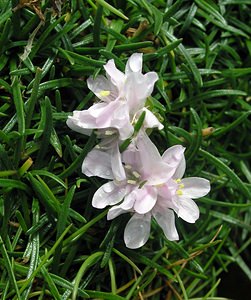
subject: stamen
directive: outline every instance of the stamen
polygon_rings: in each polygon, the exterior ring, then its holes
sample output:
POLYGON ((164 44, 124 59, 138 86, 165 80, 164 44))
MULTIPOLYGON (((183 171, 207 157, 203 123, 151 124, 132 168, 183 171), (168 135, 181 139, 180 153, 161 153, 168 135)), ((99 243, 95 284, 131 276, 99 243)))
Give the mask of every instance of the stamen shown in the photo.
POLYGON ((177 196, 178 195, 179 196, 183 195, 183 191, 179 189, 176 191, 177 196))
POLYGON ((100 91, 99 94, 101 97, 105 97, 109 96, 111 92, 106 90, 102 90, 104 91, 100 91))
POLYGON ((137 182, 134 180, 129 180, 131 179, 127 180, 127 183, 130 184, 136 185, 137 182))
POLYGON ((181 179, 176 179, 175 181, 176 183, 180 183, 181 181, 181 179))
POLYGON ((180 189, 184 188, 184 184, 180 184, 179 186, 179 190, 180 189))
POLYGON ((131 170, 132 168, 132 166, 130 165, 125 165, 124 168, 128 170, 131 170))
POLYGON ((139 189, 141 189, 145 184, 146 182, 147 184, 147 180, 143 181, 139 184, 139 189))
POLYGON ((106 130, 105 133, 105 135, 110 136, 114 134, 116 132, 111 130, 106 130))
POLYGON ((160 188, 164 186, 166 184, 163 183, 155 185, 156 187, 160 188))
POLYGON ((132 125, 136 123, 137 119, 136 121, 136 114, 134 114, 131 122, 132 125))
POLYGON ((138 172, 134 171, 131 173, 133 174, 136 179, 137 177, 137 179, 141 177, 141 176, 138 172))

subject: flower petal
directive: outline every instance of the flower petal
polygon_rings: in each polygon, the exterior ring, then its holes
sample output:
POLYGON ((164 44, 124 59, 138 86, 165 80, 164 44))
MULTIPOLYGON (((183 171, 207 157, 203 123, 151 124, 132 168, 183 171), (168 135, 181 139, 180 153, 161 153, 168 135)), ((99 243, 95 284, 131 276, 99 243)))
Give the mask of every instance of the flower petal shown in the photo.
POLYGON ((165 201, 171 201, 172 197, 175 196, 178 186, 178 185, 174 180, 170 179, 171 180, 167 181, 168 182, 157 187, 158 193, 159 196, 165 199, 167 200, 165 201))
POLYGON ((88 153, 83 162, 82 167, 82 173, 89 177, 93 176, 97 176, 106 179, 114 179, 113 175, 111 163, 111 155, 108 153, 94 148, 88 153))
POLYGON ((138 171, 144 178, 141 179, 146 180, 148 185, 157 185, 162 184, 169 180, 174 173, 175 169, 171 167, 164 162, 163 162, 158 150, 147 135, 143 131, 138 136, 136 143, 138 150, 140 158, 141 166, 141 170, 138 171))
POLYGON ((90 76, 87 80, 87 85, 90 90, 100 99, 106 102, 109 102, 117 98, 118 94, 118 92, 117 88, 111 83, 112 82, 105 77, 100 75, 94 79, 91 77, 90 76), (105 93, 101 93, 104 92, 105 90, 105 93))
POLYGON ((157 189, 151 186, 144 186, 143 188, 134 190, 131 194, 135 197, 134 209, 137 213, 142 214, 144 214, 150 211, 154 206, 157 200, 157 189))
POLYGON ((128 195, 126 195, 122 203, 119 205, 114 206, 110 209, 109 210, 107 216, 107 220, 110 220, 115 218, 121 214, 129 212, 134 210, 132 208, 135 201, 134 196, 133 198, 130 192, 128 195))
POLYGON ((119 70, 116 67, 113 59, 112 59, 108 61, 106 65, 104 65, 104 68, 106 72, 107 76, 116 87, 118 87, 118 89, 122 89, 121 88, 124 83, 125 78, 125 74, 123 73, 119 70))
POLYGON ((141 53, 135 53, 131 55, 127 62, 125 70, 125 74, 127 75, 132 72, 141 72, 142 70, 142 66, 143 54, 141 53))
POLYGON ((107 220, 111 220, 124 213, 126 213, 129 211, 122 209, 120 205, 116 206, 114 206, 109 209, 107 215, 107 220))
POLYGON ((68 118, 66 122, 69 127, 70 128, 75 131, 81 133, 85 134, 91 130, 96 128, 96 120, 92 115, 91 117, 90 113, 86 110, 82 111, 73 111, 73 115, 68 117, 68 118))
POLYGON ((92 206, 96 208, 102 209, 108 205, 113 205, 118 203, 123 199, 127 192, 125 187, 116 185, 113 181, 111 181, 101 186, 95 193, 92 200, 92 206))
POLYGON ((114 117, 116 114, 116 112, 121 104, 121 102, 117 100, 116 102, 116 100, 107 104, 105 103, 101 103, 95 104, 88 110, 91 110, 92 115, 94 115, 94 109, 99 105, 100 107, 99 112, 97 109, 95 113, 96 119, 96 124, 97 124, 96 128, 103 128, 114 127, 112 124, 114 117), (103 107, 100 106, 103 105, 103 107))
POLYGON ((184 220, 189 223, 194 223, 199 217, 199 209, 196 203, 191 199, 187 197, 183 196, 179 196, 177 202, 178 200, 177 206, 178 204, 178 208, 177 212, 175 208, 174 208, 178 216, 184 220))
POLYGON ((122 140, 124 140, 130 137, 133 133, 134 129, 131 123, 130 117, 127 104, 121 101, 118 101, 121 103, 117 107, 113 114, 111 123, 111 127, 117 128, 119 132, 120 138, 122 140))
MULTIPOLYGON (((142 110, 146 112, 144 122, 144 128, 159 128, 157 129, 162 130, 164 127, 157 118, 151 111, 146 108, 142 108, 144 109, 142 110)), ((140 117, 140 114, 139 115, 140 117)))
POLYGON ((175 145, 169 148, 163 153, 162 158, 164 162, 175 168, 177 168, 181 162, 184 157, 184 153, 185 149, 182 145, 175 145))
POLYGON ((136 170, 139 170, 140 168, 139 155, 138 151, 133 144, 130 144, 128 148, 122 153, 122 161, 126 164, 124 165, 134 166, 132 167, 136 170))
POLYGON ((180 183, 184 185, 184 188, 182 189, 184 196, 190 197, 194 199, 202 197, 206 195, 210 190, 210 182, 206 179, 198 177, 189 177, 191 178, 186 178, 182 179, 180 183))
POLYGON ((124 240, 127 247, 131 249, 136 249, 143 246, 147 241, 149 237, 150 233, 151 221, 151 217, 150 213, 148 214, 143 215, 135 213, 126 225, 124 233, 124 240))
POLYGON ((179 164, 176 169, 174 174, 173 175, 173 179, 181 179, 183 176, 185 172, 186 166, 186 161, 184 156, 183 156, 179 164))
POLYGON ((145 97, 149 97, 151 94, 153 90, 155 82, 159 79, 158 74, 155 72, 149 72, 144 75, 142 76, 144 76, 144 80, 146 88, 144 95, 145 97))
POLYGON ((175 219, 174 212, 170 209, 166 209, 168 208, 161 210, 154 210, 153 215, 159 225, 162 229, 167 239, 171 241, 178 240, 179 238, 179 236, 175 226, 175 219))
POLYGON ((118 181, 122 181, 126 179, 126 176, 124 168, 122 164, 121 158, 121 154, 119 151, 118 143, 116 143, 113 148, 111 154, 110 161, 111 159, 111 166, 113 175, 115 180, 118 181))
POLYGON ((136 73, 132 72, 127 77, 124 85, 123 92, 128 103, 131 114, 134 115, 139 110, 143 108, 145 104, 146 99, 150 96, 153 90, 155 82, 157 81, 158 77, 156 73, 154 72, 150 72, 144 75, 140 73, 136 73))

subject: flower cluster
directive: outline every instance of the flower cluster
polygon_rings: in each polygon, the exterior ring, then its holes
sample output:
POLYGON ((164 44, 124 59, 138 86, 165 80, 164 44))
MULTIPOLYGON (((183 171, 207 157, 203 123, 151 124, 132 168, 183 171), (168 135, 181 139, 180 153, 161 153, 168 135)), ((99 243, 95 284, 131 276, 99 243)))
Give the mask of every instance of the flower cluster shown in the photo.
POLYGON ((75 131, 88 135, 92 130, 96 130, 100 143, 87 154, 82 166, 82 172, 87 176, 96 176, 110 180, 99 188, 93 196, 92 205, 100 209, 110 206, 107 217, 109 221, 123 213, 130 213, 132 216, 125 227, 124 240, 127 247, 133 249, 143 246, 147 241, 150 235, 151 219, 154 218, 162 229, 167 239, 177 241, 179 237, 175 225, 175 217, 174 212, 181 218, 190 223, 194 223, 199 218, 199 209, 193 199, 205 196, 210 191, 210 184, 208 180, 198 177, 182 178, 184 174, 186 165, 184 154, 185 148, 180 145, 172 146, 161 155, 146 133, 146 128, 157 128, 161 130, 163 126, 151 111, 145 107, 146 100, 151 94, 158 77, 155 72, 142 73, 142 54, 136 53, 131 56, 126 65, 125 74, 118 70, 115 65, 113 60, 109 60, 105 66, 106 76, 98 76, 94 79, 88 78, 87 83, 89 88, 101 101, 91 106, 88 110, 74 111, 67 121, 68 126, 75 131), (144 112, 144 121, 138 134, 133 136, 134 126, 144 112), (124 140, 131 138, 131 142, 122 154, 119 149, 124 140))

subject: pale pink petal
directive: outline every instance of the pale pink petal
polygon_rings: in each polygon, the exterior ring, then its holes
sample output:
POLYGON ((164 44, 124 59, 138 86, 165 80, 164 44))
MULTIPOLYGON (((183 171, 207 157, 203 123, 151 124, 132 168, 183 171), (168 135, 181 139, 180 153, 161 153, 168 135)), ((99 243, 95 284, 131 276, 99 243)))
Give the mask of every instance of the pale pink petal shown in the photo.
POLYGON ((123 186, 119 186, 117 185, 112 181, 101 186, 95 193, 92 200, 92 205, 93 207, 101 209, 109 205, 113 205, 118 203, 123 199, 126 194, 126 188, 123 186))
POLYGON ((106 179, 114 179, 113 175, 111 163, 111 155, 108 153, 94 148, 94 149, 89 152, 85 158, 82 165, 82 173, 89 177, 93 176, 97 176, 106 179))
POLYGON ((165 208, 167 209, 159 210, 161 211, 155 210, 153 212, 153 216, 156 220, 159 225, 162 229, 167 239, 171 241, 178 240, 179 238, 179 236, 175 226, 175 218, 174 213, 171 209, 165 208))
POLYGON ((143 215, 135 213, 126 225, 124 233, 124 240, 127 247, 131 249, 136 249, 143 246, 147 241, 149 237, 150 233, 151 221, 151 215, 150 213, 143 215))
POLYGON ((135 201, 135 197, 133 192, 128 193, 125 197, 124 200, 121 204, 122 205, 120 205, 122 209, 127 210, 131 210, 133 208, 135 201))
POLYGON ((146 100, 145 93, 144 89, 146 88, 144 84, 144 77, 142 74, 138 73, 131 73, 126 79, 123 91, 124 94, 128 104, 130 112, 132 116, 144 107, 146 100))
POLYGON ((134 209, 137 213, 142 214, 144 214, 150 211, 154 206, 157 200, 157 190, 155 187, 149 186, 144 186, 143 188, 134 190, 132 193, 135 197, 134 209))
POLYGON ((88 110, 92 112, 91 113, 96 119, 96 128, 101 129, 100 136, 103 137, 108 133, 115 129, 117 129, 119 136, 120 140, 124 140, 130 137, 133 133, 134 129, 130 121, 130 119, 127 105, 121 101, 117 100, 109 103, 102 103, 96 104, 97 108, 93 106, 88 110))
POLYGON ((96 131, 96 133, 97 137, 101 139, 99 145, 101 148, 106 149, 112 149, 114 146, 118 141, 118 132, 116 132, 116 130, 111 129, 112 132, 113 130, 113 134, 109 135, 106 134, 107 130, 108 129, 100 129, 96 131))
POLYGON ((96 79, 91 78, 91 77, 87 79, 87 85, 90 90, 100 99, 106 102, 109 102, 117 98, 118 94, 118 92, 117 88, 111 83, 112 82, 105 77, 100 75, 95 78, 96 79), (106 91, 105 92, 105 93, 102 92, 106 91))
POLYGON ((178 186, 178 184, 173 180, 171 179, 166 183, 159 186, 158 187, 158 195, 168 200, 171 200, 172 198, 176 193, 178 186))
POLYGON ((120 105, 117 106, 115 112, 114 110, 113 118, 111 123, 111 127, 117 128, 119 132, 120 138, 122 140, 124 140, 128 138, 133 134, 134 130, 130 120, 130 117, 127 104, 121 101, 120 100, 120 105))
MULTIPOLYGON (((91 135, 92 131, 94 127, 93 127, 89 129, 83 128, 77 119, 76 119, 71 116, 69 116, 66 122, 66 123, 68 126, 68 127, 77 132, 83 134, 87 135, 91 135)), ((95 124, 95 120, 91 120, 93 121, 93 124, 95 124)))
MULTIPOLYGON (((87 110, 86 111, 93 117, 97 119, 98 117, 102 117, 105 111, 109 109, 116 108, 116 103, 112 102, 110 103, 106 103, 102 102, 100 103, 96 103, 94 104, 87 110)), ((81 112, 83 112, 86 110, 83 111, 81 112)))
POLYGON ((162 158, 164 162, 175 168, 177 168, 181 162, 184 157, 184 153, 185 149, 182 145, 175 145, 169 148, 163 153, 162 158))
POLYGON ((115 125, 115 123, 113 127, 118 129, 119 135, 121 141, 125 140, 131 137, 134 131, 134 129, 130 122, 126 123, 125 121, 126 124, 123 127, 122 125, 121 127, 122 123, 115 125))
MULTIPOLYGON (((145 111, 146 114, 145 115, 144 123, 143 124, 144 128, 159 128, 157 129, 162 130, 164 127, 159 121, 155 115, 149 110, 147 108, 143 108, 143 110, 141 111, 145 111)), ((141 112, 140 112, 139 117, 141 113, 141 112)))
POLYGON ((173 179, 181 179, 183 176, 185 172, 186 166, 186 161, 184 156, 183 156, 179 164, 176 169, 174 174, 173 175, 173 179))
POLYGON ((128 210, 125 210, 123 209, 119 206, 114 206, 110 208, 107 214, 107 220, 111 220, 122 214, 127 213, 128 213, 128 210))
POLYGON ((122 161, 126 164, 124 165, 133 167, 134 170, 139 170, 140 166, 139 155, 138 151, 133 144, 130 144, 128 148, 122 153, 122 161))
POLYGON ((131 56, 128 60, 126 65, 125 74, 127 75, 132 72, 141 72, 142 70, 142 66, 143 54, 141 53, 135 53, 131 55, 131 56))
POLYGON ((107 129, 108 132, 112 128, 117 128, 121 140, 124 140, 130 137, 133 133, 134 129, 131 123, 129 114, 128 107, 125 103, 119 100, 116 100, 109 103, 102 103, 94 104, 88 111, 95 120, 95 127, 93 128, 100 129, 107 129))
POLYGON ((152 72, 143 75, 140 73, 134 73, 134 72, 127 76, 124 87, 124 92, 125 98, 126 98, 132 115, 136 113, 136 112, 144 107, 146 99, 150 96, 153 90, 154 86, 155 83, 158 78, 156 73, 152 72))
POLYGON ((134 197, 133 197, 130 192, 128 195, 126 195, 122 203, 119 205, 114 206, 110 209, 109 210, 107 215, 107 219, 110 220, 115 218, 121 214, 130 212, 134 210, 132 209, 135 201, 134 197))
POLYGON ((139 152, 141 165, 141 169, 139 173, 143 176, 142 180, 147 180, 147 185, 157 185, 162 184, 169 180, 174 173, 175 169, 169 166, 163 162, 158 150, 147 135, 142 131, 138 137, 136 142, 139 152))
POLYGON ((194 223, 199 217, 199 209, 196 203, 191 199, 187 197, 183 196, 179 196, 177 200, 178 209, 177 211, 175 210, 178 216, 184 220, 189 223, 194 223))
POLYGON ((104 65, 104 68, 106 72, 108 78, 110 78, 111 82, 120 89, 124 83, 125 78, 125 74, 116 68, 115 64, 113 59, 112 59, 108 61, 106 65, 104 65))
POLYGON ((159 79, 158 74, 155 72, 149 72, 142 76, 144 76, 144 81, 146 88, 144 95, 146 98, 150 96, 152 93, 154 86, 155 82, 159 79))
POLYGON ((119 151, 118 143, 115 143, 115 144, 111 152, 111 156, 110 156, 112 172, 115 180, 118 181, 122 181, 126 179, 126 176, 124 168, 122 164, 121 157, 121 155, 119 151))
MULTIPOLYGON (((115 127, 113 126, 112 125, 114 116, 116 115, 116 112, 121 104, 121 102, 117 100, 116 100, 106 104, 102 107, 98 113, 96 121, 97 124, 97 128, 102 128, 115 127)), ((93 106, 94 108, 94 105, 93 106)))
POLYGON ((167 209, 173 209, 176 213, 178 210, 179 206, 179 202, 175 201, 176 199, 176 195, 170 199, 170 198, 163 197, 159 195, 158 196, 157 202, 154 208, 155 209, 153 210, 158 209, 159 211, 167 209))
POLYGON ((67 120, 67 125, 72 129, 75 131, 82 133, 81 129, 83 129, 83 131, 87 129, 92 129, 96 128, 96 119, 90 115, 90 113, 86 110, 82 111, 73 111, 73 116, 69 116, 67 120))
POLYGON ((90 129, 105 128, 110 127, 111 119, 112 116, 118 105, 116 101, 114 101, 107 104, 108 103, 98 103, 93 105, 87 110, 79 111, 75 111, 73 112, 73 116, 68 117, 67 124, 70 128, 77 131, 77 132, 81 132, 81 128, 86 129, 90 129))
POLYGON ((210 191, 210 182, 206 179, 198 177, 191 177, 189 178, 185 178, 181 180, 180 184, 184 185, 184 188, 183 186, 182 191, 184 195, 185 196, 196 199, 204 196, 210 191))
POLYGON ((171 177, 174 171, 173 168, 172 168, 166 164, 162 163, 156 163, 156 164, 152 166, 152 174, 150 168, 146 169, 142 169, 140 173, 142 174, 144 171, 144 176, 141 178, 146 180, 148 185, 160 185, 166 183, 171 177))
POLYGON ((157 148, 150 139, 147 134, 143 131, 141 131, 136 141, 136 144, 139 150, 140 154, 142 154, 141 161, 144 168, 148 169, 152 169, 153 165, 157 163, 162 162, 162 159, 157 148))

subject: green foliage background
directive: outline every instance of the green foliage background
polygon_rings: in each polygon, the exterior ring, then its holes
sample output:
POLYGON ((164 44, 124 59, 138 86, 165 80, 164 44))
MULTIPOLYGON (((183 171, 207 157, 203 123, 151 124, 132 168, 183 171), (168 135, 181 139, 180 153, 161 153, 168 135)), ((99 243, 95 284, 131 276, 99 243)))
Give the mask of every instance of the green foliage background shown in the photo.
MULTIPOLYGON (((247 0, 194 1, 134 0, 122 1, 86 0, 26 2, 26 6, 13 10, 19 1, 2 1, 0 3, 0 288, 0 299, 135 299, 223 299, 224 293, 219 287, 221 278, 230 265, 236 265, 250 283, 251 206, 250 139, 251 85, 251 3, 247 0), (152 223, 152 234, 147 244, 139 250, 126 249, 123 242, 123 228, 129 216, 122 216, 111 222, 106 221, 106 211, 99 211, 91 207, 92 195, 102 182, 95 178, 86 178, 81 172, 81 162, 95 143, 95 136, 87 137, 71 131, 65 124, 68 115, 75 109, 86 109, 96 100, 87 87, 86 78, 103 72, 102 66, 111 58, 123 72, 127 58, 136 51, 144 53, 144 72, 157 71, 160 79, 147 103, 165 125, 164 131, 150 134, 161 152, 173 144, 183 144, 187 149, 187 176, 200 176, 210 179, 212 186, 211 194, 197 201, 201 212, 200 220, 191 225, 177 219, 177 225, 181 238, 179 242, 170 242, 165 239, 159 227, 152 223)), ((244 296, 227 295, 232 298, 245 300, 244 296)))

